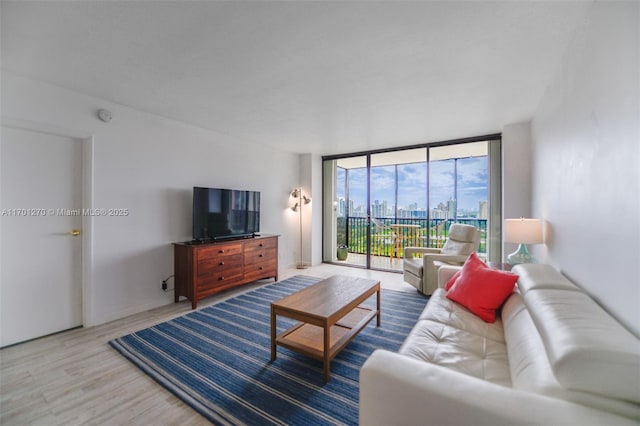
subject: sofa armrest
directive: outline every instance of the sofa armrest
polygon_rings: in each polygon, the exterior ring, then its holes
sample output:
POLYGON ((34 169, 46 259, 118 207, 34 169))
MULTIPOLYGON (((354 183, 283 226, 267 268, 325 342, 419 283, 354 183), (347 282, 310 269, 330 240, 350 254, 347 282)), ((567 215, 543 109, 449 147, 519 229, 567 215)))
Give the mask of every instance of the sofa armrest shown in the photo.
POLYGON ((438 282, 439 288, 444 288, 447 282, 452 278, 454 274, 462 269, 462 266, 444 265, 439 268, 438 273, 438 282))
POLYGON ((405 247, 404 250, 404 258, 409 259, 413 258, 415 254, 439 254, 442 250, 438 248, 414 247, 409 246, 411 247, 405 247))
POLYGON ((526 392, 495 384, 436 365, 384 350, 375 350, 360 370, 359 424, 364 426, 415 425, 421 424, 444 425, 531 425, 535 424, 572 425, 621 425, 634 424, 634 420, 566 401, 526 392))

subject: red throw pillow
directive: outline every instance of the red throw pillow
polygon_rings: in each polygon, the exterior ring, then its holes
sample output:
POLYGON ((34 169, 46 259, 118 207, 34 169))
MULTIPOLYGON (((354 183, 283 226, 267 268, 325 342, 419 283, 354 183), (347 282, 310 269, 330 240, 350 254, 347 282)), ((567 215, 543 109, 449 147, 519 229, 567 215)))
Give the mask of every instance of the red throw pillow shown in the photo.
POLYGON ((512 292, 519 275, 489 268, 474 252, 469 256, 462 269, 458 278, 452 285, 447 294, 447 298, 461 304, 486 322, 495 322, 497 310, 504 302, 512 292))
POLYGON ((445 290, 447 291, 451 290, 450 289, 455 283, 460 275, 461 271, 459 269, 447 282, 445 285, 445 290))
MULTIPOLYGON (((488 267, 477 255, 474 251, 467 259, 463 267, 471 268, 488 267)), ((450 280, 448 280, 445 286, 445 290, 449 291, 455 283, 461 274, 462 270, 455 273, 450 280)))

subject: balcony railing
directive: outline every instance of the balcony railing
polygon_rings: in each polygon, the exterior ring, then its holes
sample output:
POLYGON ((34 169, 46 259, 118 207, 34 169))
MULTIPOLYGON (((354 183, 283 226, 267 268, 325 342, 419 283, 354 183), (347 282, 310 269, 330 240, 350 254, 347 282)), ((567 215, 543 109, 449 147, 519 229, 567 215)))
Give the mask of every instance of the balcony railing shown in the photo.
MULTIPOLYGON (((379 225, 371 224, 371 255, 402 258, 404 253, 404 247, 412 246, 437 248, 442 247, 448 236, 450 227, 452 223, 470 224, 479 229, 481 233, 480 245, 478 250, 479 254, 485 254, 487 245, 487 219, 468 219, 464 218, 452 219, 430 219, 412 218, 408 219, 396 218, 375 218, 379 225)), ((367 219, 363 217, 338 218, 338 239, 339 245, 347 245, 350 253, 367 254, 367 219)))

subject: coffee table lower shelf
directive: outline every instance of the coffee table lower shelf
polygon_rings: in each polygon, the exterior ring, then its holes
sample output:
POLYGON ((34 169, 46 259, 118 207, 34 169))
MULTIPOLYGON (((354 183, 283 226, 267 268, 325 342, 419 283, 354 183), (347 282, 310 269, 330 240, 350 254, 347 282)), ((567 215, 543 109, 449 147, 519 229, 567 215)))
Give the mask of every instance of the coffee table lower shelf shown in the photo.
MULTIPOLYGON (((329 328, 329 334, 328 357, 325 356, 325 327, 302 322, 298 323, 280 334, 276 338, 276 344, 302 354, 328 363, 332 359, 374 318, 377 316, 377 310, 358 306, 329 328)), ((324 367, 328 370, 328 365, 324 367)))

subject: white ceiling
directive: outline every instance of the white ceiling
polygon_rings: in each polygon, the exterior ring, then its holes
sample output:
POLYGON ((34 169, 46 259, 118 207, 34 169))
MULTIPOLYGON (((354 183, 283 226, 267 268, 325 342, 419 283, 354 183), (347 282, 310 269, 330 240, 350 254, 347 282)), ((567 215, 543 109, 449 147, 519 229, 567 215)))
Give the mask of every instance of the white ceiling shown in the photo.
POLYGON ((591 6, 591 2, 273 2, 95 1, 57 2, 1 1, 2 69, 235 137, 293 152, 332 154, 436 141, 500 132, 504 124, 530 120, 574 30, 591 6))

